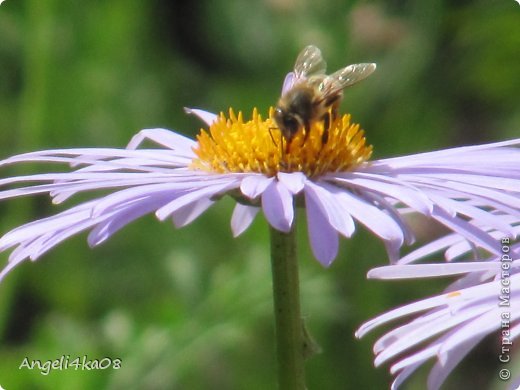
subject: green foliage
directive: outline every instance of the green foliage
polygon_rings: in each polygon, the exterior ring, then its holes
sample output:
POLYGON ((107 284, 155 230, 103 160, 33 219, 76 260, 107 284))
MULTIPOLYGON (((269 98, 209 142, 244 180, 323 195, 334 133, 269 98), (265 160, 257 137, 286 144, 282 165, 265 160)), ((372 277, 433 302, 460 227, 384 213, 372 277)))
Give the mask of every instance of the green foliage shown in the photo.
MULTIPOLYGON (((343 106, 365 129, 378 157, 517 136, 520 120, 518 109, 520 35, 517 2, 361 2, 295 0, 171 2, 113 1, 7 0, 0 7, 0 105, 1 157, 28 150, 80 146, 122 146, 141 128, 162 126, 193 136, 202 125, 182 113, 185 106, 225 112, 231 106, 248 114, 255 105, 264 113, 276 102, 285 73, 289 71, 299 50, 311 42, 321 47, 332 71, 354 62, 377 61, 377 74, 347 92, 343 106)), ((84 235, 68 241, 36 263, 21 265, 0 286, 0 385, 7 389, 207 389, 274 389, 274 354, 267 228, 261 217, 240 239, 232 239, 229 227, 232 200, 226 199, 188 227, 178 230, 149 216, 124 229, 100 248, 88 249, 84 235), (122 358, 122 369, 53 371, 48 375, 19 367, 25 357, 45 361, 62 357, 122 358)), ((352 240, 343 242, 340 256, 328 270, 312 259, 301 214, 299 235, 302 273, 302 304, 309 330, 324 351, 307 362, 308 387, 312 389, 387 388, 390 378, 386 368, 373 369, 371 348, 374 337, 358 341, 352 336, 357 326, 374 315, 402 303, 439 291, 448 281, 429 284, 367 282, 365 274, 372 267, 387 263, 382 245, 361 228, 352 240)), ((1 231, 58 210, 44 198, 0 203, 1 231)), ((481 388, 470 365, 458 370, 453 382, 481 388)), ((425 388, 423 370, 408 388, 425 388)), ((440 232, 419 226, 427 237, 440 232)), ((2 168, 2 176, 22 172, 2 168)))

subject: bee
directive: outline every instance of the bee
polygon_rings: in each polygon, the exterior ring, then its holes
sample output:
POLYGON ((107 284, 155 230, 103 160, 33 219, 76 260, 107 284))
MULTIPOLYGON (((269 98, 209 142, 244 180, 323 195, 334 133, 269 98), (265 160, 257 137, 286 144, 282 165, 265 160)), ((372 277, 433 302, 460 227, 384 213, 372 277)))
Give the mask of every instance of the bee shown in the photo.
POLYGON ((376 64, 370 63, 353 64, 343 68, 329 75, 325 75, 326 63, 322 57, 320 49, 315 46, 311 45, 304 48, 297 58, 294 66, 294 70, 287 75, 284 82, 281 95, 274 112, 274 120, 286 142, 286 154, 289 150, 291 141, 299 130, 303 128, 304 134, 303 146, 309 135, 311 124, 317 121, 323 121, 322 145, 327 142, 330 123, 336 118, 339 105, 343 96, 343 89, 364 79, 373 73, 376 68, 376 64))

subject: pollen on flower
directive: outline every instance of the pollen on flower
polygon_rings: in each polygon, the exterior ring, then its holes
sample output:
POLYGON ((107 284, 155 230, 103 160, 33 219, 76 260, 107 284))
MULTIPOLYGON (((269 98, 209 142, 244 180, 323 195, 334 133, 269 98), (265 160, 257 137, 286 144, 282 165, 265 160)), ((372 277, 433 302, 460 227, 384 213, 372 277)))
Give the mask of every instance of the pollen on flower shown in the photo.
POLYGON ((459 291, 457 291, 449 293, 445 296, 448 298, 454 298, 462 295, 463 294, 459 291))
POLYGON ((323 121, 314 121, 305 141, 304 129, 300 129, 291 141, 290 148, 286 150, 286 142, 273 119, 274 109, 270 109, 268 118, 264 121, 255 107, 251 120, 244 122, 242 112, 237 115, 230 109, 228 118, 222 112, 208 130, 202 130, 197 137, 198 145, 193 149, 197 157, 192 161, 191 168, 218 173, 243 172, 259 172, 271 177, 280 172, 303 172, 309 177, 316 177, 328 172, 346 171, 371 158, 372 146, 366 145, 364 131, 356 124, 350 123, 350 115, 344 115, 333 120, 330 125, 327 143, 322 142, 323 121))

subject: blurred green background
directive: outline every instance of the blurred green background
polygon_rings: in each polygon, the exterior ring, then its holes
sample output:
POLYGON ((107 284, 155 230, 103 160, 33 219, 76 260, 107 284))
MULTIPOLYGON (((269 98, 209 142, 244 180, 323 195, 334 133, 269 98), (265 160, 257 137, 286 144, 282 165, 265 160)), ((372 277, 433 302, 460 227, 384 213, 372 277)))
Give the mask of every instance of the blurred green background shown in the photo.
MULTIPOLYGON (((520 88, 520 6, 514 1, 319 1, 305 0, 223 1, 146 1, 8 0, 0 5, 0 159, 19 152, 50 148, 101 146, 123 147, 140 128, 165 127, 193 137, 201 124, 183 113, 183 107, 200 107, 217 113, 231 106, 248 114, 256 105, 263 114, 277 101, 283 79, 302 47, 313 42, 322 49, 331 71, 354 62, 377 62, 378 70, 370 79, 347 91, 342 108, 364 127, 375 150, 375 158, 517 137, 520 126, 519 94, 520 88)), ((0 385, 8 389, 275 389, 273 332, 268 237, 265 221, 260 217, 242 237, 233 240, 229 226, 233 201, 225 199, 188 227, 178 230, 149 216, 125 228, 102 246, 89 250, 84 234, 68 241, 37 262, 20 266, 0 284, 0 385), (62 357, 122 358, 122 369, 56 371, 44 376, 38 370, 18 369, 25 357, 43 361, 62 357)), ((307 362, 308 389, 387 389, 391 380, 387 366, 374 369, 371 347, 381 330, 358 342, 352 333, 363 322, 383 311, 442 290, 450 281, 390 282, 366 281, 365 274, 371 267, 387 264, 383 245, 360 227, 353 240, 343 240, 340 255, 329 269, 322 268, 311 256, 307 241, 304 215, 299 224, 303 308, 308 327, 324 351, 307 362)), ((445 389, 502 388, 496 380, 498 339, 490 337, 450 376, 445 389)), ((61 210, 43 197, 0 202, 0 232, 61 210)), ((442 233, 438 228, 414 219, 420 242, 442 233)), ((426 366, 406 384, 405 389, 425 389, 426 366)), ((36 172, 39 167, 3 168, 0 176, 36 172)), ((5 265, 8 254, 1 253, 0 260, 5 265)))

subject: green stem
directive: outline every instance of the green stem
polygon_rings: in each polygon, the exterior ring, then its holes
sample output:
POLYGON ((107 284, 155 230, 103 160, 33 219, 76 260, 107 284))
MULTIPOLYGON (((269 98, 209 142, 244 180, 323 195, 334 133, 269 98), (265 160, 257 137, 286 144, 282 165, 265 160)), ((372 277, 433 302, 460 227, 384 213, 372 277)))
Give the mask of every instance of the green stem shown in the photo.
POLYGON ((304 333, 300 310, 298 264, 296 250, 296 230, 293 224, 293 229, 287 234, 270 227, 272 272, 273 276, 273 286, 275 325, 277 352, 278 383, 279 389, 288 390, 305 390, 304 365, 304 356, 305 348, 304 333))

